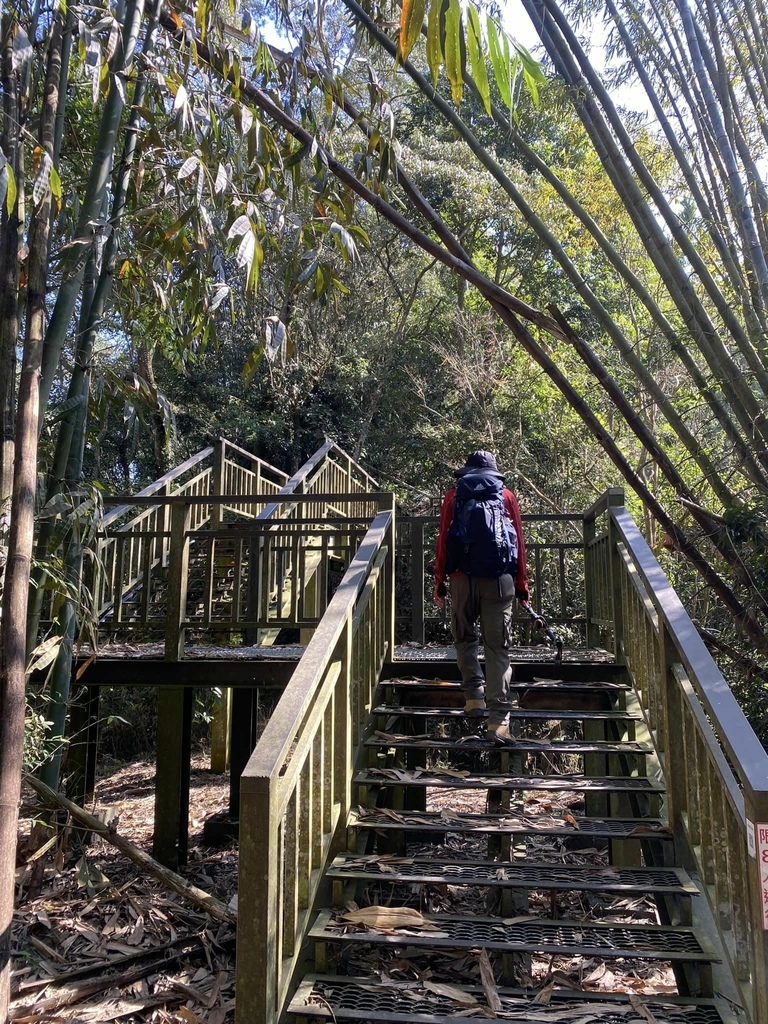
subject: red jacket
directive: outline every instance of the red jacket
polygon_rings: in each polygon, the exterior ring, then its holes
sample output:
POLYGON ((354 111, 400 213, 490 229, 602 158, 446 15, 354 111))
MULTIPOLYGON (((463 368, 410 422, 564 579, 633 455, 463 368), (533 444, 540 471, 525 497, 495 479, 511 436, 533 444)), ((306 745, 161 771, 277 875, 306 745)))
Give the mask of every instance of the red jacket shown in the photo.
MULTIPOLYGON (((523 600, 529 600, 526 554, 521 517, 515 495, 505 487, 502 493, 507 516, 511 521, 517 534, 518 542, 517 572, 515 580, 516 596, 523 600)), ((453 516, 454 501, 456 490, 452 487, 444 496, 441 511, 435 561, 435 580, 436 586, 444 582, 446 577, 447 535, 453 516)))

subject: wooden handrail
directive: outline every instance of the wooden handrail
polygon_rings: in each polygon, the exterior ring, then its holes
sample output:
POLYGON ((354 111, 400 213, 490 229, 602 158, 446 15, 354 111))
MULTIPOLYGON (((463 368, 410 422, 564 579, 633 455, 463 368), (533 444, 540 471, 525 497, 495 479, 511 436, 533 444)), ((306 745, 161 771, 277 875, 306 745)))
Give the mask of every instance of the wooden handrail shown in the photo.
POLYGON ((638 528, 625 508, 613 508, 610 513, 620 536, 626 545, 659 614, 663 619, 688 674, 714 726, 719 739, 745 786, 756 792, 768 792, 768 755, 757 737, 677 594, 638 528))
POLYGON ((116 508, 106 516, 102 518, 102 525, 107 526, 124 514, 135 504, 140 504, 136 499, 148 497, 175 480, 189 470, 213 454, 214 448, 209 446, 189 458, 172 470, 157 479, 142 489, 134 495, 128 495, 113 497, 108 496, 103 499, 103 504, 110 505, 117 503, 122 506, 116 508))
POLYGON ((271 473, 281 478, 286 482, 289 478, 287 473, 273 466, 260 457, 250 452, 225 438, 219 438, 225 449, 231 449, 244 458, 246 458, 253 463, 260 465, 271 473))
POLYGON ((611 634, 617 658, 624 663, 635 688, 665 773, 668 819, 681 853, 701 876, 703 900, 708 905, 712 939, 717 933, 723 958, 728 964, 749 1024, 768 1022, 768 912, 764 876, 768 855, 768 757, 661 566, 614 489, 594 505, 585 519, 589 627, 592 638, 611 634), (607 513, 605 528, 597 537, 594 517, 607 513))

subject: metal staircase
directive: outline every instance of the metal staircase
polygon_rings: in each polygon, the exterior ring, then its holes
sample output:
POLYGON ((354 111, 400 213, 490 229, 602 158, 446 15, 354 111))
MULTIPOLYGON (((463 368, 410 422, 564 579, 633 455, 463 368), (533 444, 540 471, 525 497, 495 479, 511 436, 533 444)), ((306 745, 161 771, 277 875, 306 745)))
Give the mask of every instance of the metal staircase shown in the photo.
POLYGON ((332 882, 330 907, 321 910, 309 933, 317 971, 305 977, 290 1003, 289 1014, 301 1020, 448 1022, 470 1008, 519 1021, 560 1020, 721 1022, 736 1019, 713 1002, 712 962, 719 958, 700 930, 692 927, 691 899, 699 899, 699 887, 675 861, 673 835, 661 813, 664 796, 653 746, 634 739, 635 725, 642 721, 629 686, 614 666, 593 666, 593 679, 569 679, 572 663, 545 678, 554 666, 539 666, 537 678, 516 678, 517 707, 511 712, 518 742, 504 751, 487 741, 476 721, 464 718, 459 683, 412 678, 385 680, 365 745, 368 764, 355 775, 360 804, 348 822, 348 851, 335 856, 325 875, 332 882), (545 1007, 534 1000, 547 984, 543 965, 560 959, 593 964, 611 964, 617 976, 650 964, 670 965, 684 999, 659 996, 607 999, 603 992, 560 993, 545 1007), (467 791, 481 796, 488 813, 427 809, 425 794, 447 793, 460 804, 467 791), (617 898, 639 900, 649 896, 658 901, 652 922, 617 921, 617 898), (381 923, 364 923, 349 907, 383 907, 381 923), (385 916, 390 907, 409 907, 416 913, 399 927, 385 916), (597 801, 628 816, 589 816, 589 803, 597 801), (494 972, 483 988, 482 957, 494 972), (532 990, 531 958, 538 964, 538 985, 532 990), (588 864, 582 852, 586 835, 593 850, 588 864), (605 739, 585 739, 598 726, 605 739), (526 802, 531 792, 550 800, 526 802))
MULTIPOLYGON (((585 647, 567 651, 561 665, 522 656, 515 665, 512 748, 491 747, 478 720, 465 717, 455 662, 413 658, 394 646, 394 513, 382 510, 374 520, 271 717, 241 777, 237 1024, 285 1021, 441 1022, 491 1017, 523 1022, 637 1024, 768 1024, 768 897, 760 871, 768 855, 768 759, 650 550, 625 510, 621 492, 611 490, 583 516, 585 647), (660 984, 631 983, 652 968, 665 971, 660 984), (601 991, 592 974, 612 979, 601 991)), ((424 567, 424 554, 414 550, 413 563, 424 567)))

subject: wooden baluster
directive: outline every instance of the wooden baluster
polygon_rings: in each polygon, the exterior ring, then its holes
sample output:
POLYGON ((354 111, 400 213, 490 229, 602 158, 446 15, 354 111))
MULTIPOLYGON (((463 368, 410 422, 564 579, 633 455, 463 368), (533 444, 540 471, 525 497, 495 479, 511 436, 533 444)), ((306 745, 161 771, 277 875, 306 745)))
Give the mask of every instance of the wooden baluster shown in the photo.
POLYGON ((424 540, 424 521, 413 519, 410 524, 411 536, 411 609, 412 639, 421 644, 425 644, 425 563, 424 540))

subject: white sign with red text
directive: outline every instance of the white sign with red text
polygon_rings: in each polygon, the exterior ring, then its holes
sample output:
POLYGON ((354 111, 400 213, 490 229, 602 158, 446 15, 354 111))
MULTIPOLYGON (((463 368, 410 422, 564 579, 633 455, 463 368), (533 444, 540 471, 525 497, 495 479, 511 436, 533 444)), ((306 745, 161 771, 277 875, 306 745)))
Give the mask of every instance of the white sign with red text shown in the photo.
POLYGON ((760 873, 760 885, 763 925, 763 930, 768 930, 768 823, 756 822, 755 827, 758 869, 760 873))

